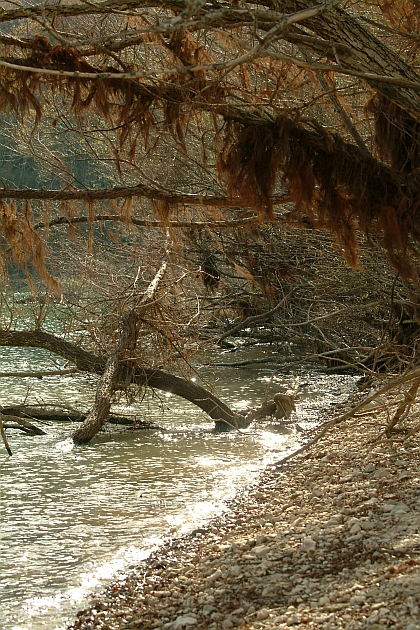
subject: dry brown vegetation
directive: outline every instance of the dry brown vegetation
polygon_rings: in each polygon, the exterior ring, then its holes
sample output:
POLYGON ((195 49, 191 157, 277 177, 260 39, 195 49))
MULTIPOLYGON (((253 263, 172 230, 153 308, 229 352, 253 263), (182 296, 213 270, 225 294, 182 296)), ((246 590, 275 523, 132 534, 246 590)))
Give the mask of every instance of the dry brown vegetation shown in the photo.
MULTIPOLYGON (((19 265, 34 289, 39 277, 53 297, 64 295, 69 315, 66 335, 83 322, 83 343, 93 352, 105 357, 120 344, 124 322, 135 321, 134 337, 124 351, 141 366, 186 370, 194 350, 203 351, 233 335, 247 335, 259 341, 300 343, 306 354, 321 357, 329 370, 339 366, 364 371, 383 369, 402 371, 417 362, 420 196, 420 94, 418 18, 418 1, 376 2, 286 0, 279 2, 223 2, 109 0, 86 4, 3 5, 0 15, 0 108, 3 118, 2 148, 5 158, 5 172, 0 189, 0 260, 4 279, 19 265), (153 302, 139 310, 143 293, 166 262, 153 302), (18 186, 8 163, 31 164, 33 175, 18 186), (76 274, 79 287, 68 287, 76 274), (61 234, 65 225, 69 241, 61 234)), ((16 306, 5 293, 4 329, 14 330, 16 306)), ((34 325, 42 328, 45 302, 34 325)))

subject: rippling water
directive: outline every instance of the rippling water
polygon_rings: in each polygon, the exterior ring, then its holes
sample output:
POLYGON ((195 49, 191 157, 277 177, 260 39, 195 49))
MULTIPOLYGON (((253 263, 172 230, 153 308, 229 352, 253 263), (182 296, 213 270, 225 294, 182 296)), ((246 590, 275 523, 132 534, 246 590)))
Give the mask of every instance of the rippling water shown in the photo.
MULTIPOLYGON (((0 607, 1 629, 49 629, 62 628, 82 604, 88 593, 144 557, 166 537, 187 531, 217 511, 224 510, 223 501, 234 494, 236 489, 253 481, 262 467, 277 459, 298 445, 299 433, 277 425, 266 425, 239 433, 215 434, 209 418, 192 406, 174 397, 164 397, 164 405, 151 397, 138 409, 139 417, 155 420, 163 427, 162 431, 115 430, 98 435, 89 446, 74 448, 70 440, 71 424, 43 423, 49 435, 30 437, 7 431, 14 456, 9 459, 4 449, 0 453, 1 492, 0 607)), ((51 377, 42 379, 1 379, 2 405, 23 402, 60 402, 80 409, 92 400, 96 379, 89 377, 51 377)), ((297 418, 303 427, 316 421, 318 410, 346 399, 352 386, 351 377, 319 376, 304 377, 297 418)), ((263 371, 224 369, 219 372, 218 394, 228 403, 255 404, 261 401, 271 376, 263 371)), ((38 350, 0 348, 0 371, 53 368, 48 353, 38 350)), ((285 386, 291 385, 294 375, 278 380, 285 386)))

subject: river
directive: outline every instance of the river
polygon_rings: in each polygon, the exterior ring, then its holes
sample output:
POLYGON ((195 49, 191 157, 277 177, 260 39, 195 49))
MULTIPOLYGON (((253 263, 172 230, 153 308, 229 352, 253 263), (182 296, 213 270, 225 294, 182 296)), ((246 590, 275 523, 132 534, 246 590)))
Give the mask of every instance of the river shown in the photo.
MULTIPOLYGON (((3 445, 0 455, 1 492, 0 587, 0 620, 2 630, 53 630, 65 627, 90 593, 102 587, 119 573, 139 562, 167 538, 189 531, 217 512, 226 509, 225 501, 239 489, 255 481, 262 468, 299 446, 300 430, 280 424, 263 424, 239 433, 216 434, 208 417, 191 405, 169 394, 160 399, 150 395, 135 411, 139 418, 156 421, 163 429, 136 431, 112 428, 99 435, 87 447, 74 447, 68 437, 73 425, 58 423, 42 423, 48 435, 29 437, 15 431, 7 431, 13 454, 9 459, 3 445)), ((87 408, 93 397, 96 378, 89 376, 68 376, 63 378, 1 378, 1 404, 58 403, 76 408, 87 408)), ((315 425, 319 414, 346 400, 355 383, 351 377, 316 374, 301 371, 301 391, 295 419, 303 430, 315 425)), ((245 406, 260 403, 272 376, 269 370, 220 368, 218 372, 217 393, 227 403, 245 406)), ((61 363, 42 350, 0 348, 0 370, 56 369, 61 363)), ((282 391, 293 383, 297 373, 274 377, 271 391, 282 391)), ((120 407, 118 411, 134 412, 120 407)))

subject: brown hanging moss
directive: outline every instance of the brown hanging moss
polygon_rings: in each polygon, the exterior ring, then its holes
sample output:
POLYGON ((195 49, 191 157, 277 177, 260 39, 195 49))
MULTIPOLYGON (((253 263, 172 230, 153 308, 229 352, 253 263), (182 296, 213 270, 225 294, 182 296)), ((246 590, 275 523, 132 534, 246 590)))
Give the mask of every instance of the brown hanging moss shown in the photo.
POLYGON ((273 209, 271 200, 276 184, 276 178, 280 165, 288 158, 289 154, 287 143, 282 143, 283 127, 275 124, 265 124, 256 126, 237 123, 228 123, 226 133, 226 139, 224 147, 219 155, 217 164, 219 172, 227 178, 229 195, 233 198, 240 196, 245 204, 253 206, 262 215, 273 218, 273 209))
POLYGON ((134 211, 134 201, 133 197, 126 197, 117 207, 117 211, 123 222, 127 225, 133 224, 132 222, 134 211))
POLYGON ((375 228, 383 237, 383 243, 395 268, 406 278, 416 275, 406 256, 411 237, 420 244, 420 176, 415 172, 408 176, 398 173, 362 152, 359 148, 325 132, 318 127, 314 129, 281 116, 274 122, 261 125, 247 125, 236 122, 228 125, 224 146, 219 157, 219 170, 227 182, 230 196, 243 198, 243 204, 250 204, 265 216, 272 216, 271 197, 281 176, 283 186, 288 186, 296 205, 294 213, 300 220, 305 212, 316 225, 325 227, 336 234, 349 263, 356 267, 358 263, 357 228, 367 232, 375 228))
MULTIPOLYGON (((155 121, 152 110, 153 105, 161 108, 164 115, 164 123, 183 144, 187 116, 203 102, 216 103, 224 98, 223 90, 217 84, 207 83, 201 73, 181 73, 178 78, 164 77, 159 85, 143 84, 134 79, 114 78, 85 79, 56 75, 39 74, 2 67, 0 75, 0 111, 12 112, 23 120, 29 110, 34 109, 37 125, 42 117, 42 106, 49 100, 48 90, 62 94, 70 100, 72 111, 79 116, 90 110, 100 114, 118 131, 120 146, 128 144, 130 155, 134 155, 140 134, 147 144, 150 130, 155 121)), ((24 57, 7 59, 14 64, 72 72, 100 74, 109 72, 120 74, 119 69, 112 67, 97 67, 86 61, 78 49, 57 45, 53 46, 46 37, 36 36, 30 41, 32 46, 24 57)), ((173 42, 173 49, 193 64, 203 58, 204 50, 184 37, 173 42)))
POLYGON ((46 248, 44 242, 34 228, 32 222, 31 211, 29 202, 25 202, 19 209, 14 201, 8 203, 2 200, 0 202, 0 229, 3 237, 15 261, 20 265, 24 272, 28 281, 29 286, 33 288, 33 283, 30 268, 31 266, 43 281, 48 289, 56 296, 61 296, 61 289, 59 283, 48 271, 46 267, 46 248))
POLYGON ((171 218, 172 210, 169 200, 165 199, 152 199, 151 202, 152 208, 155 215, 164 225, 169 226, 170 218, 171 218))
POLYGON ((367 112, 373 114, 375 130, 375 142, 379 156, 383 160, 388 161, 395 170, 405 173, 409 173, 420 166, 420 123, 413 119, 409 114, 382 95, 377 95, 368 102, 366 108, 367 112))
MULTIPOLYGON (((185 138, 185 130, 191 112, 203 102, 212 103, 221 103, 225 97, 225 93, 222 87, 216 82, 208 83, 205 79, 205 73, 202 69, 179 74, 174 77, 168 77, 165 86, 165 98, 163 105, 164 123, 174 137, 186 151, 185 138), (170 86, 174 87, 172 96, 170 92, 170 86)), ((181 29, 174 33, 165 45, 172 52, 174 64, 180 61, 185 67, 203 64, 211 64, 211 59, 203 47, 187 29, 181 29)))
MULTIPOLYGON (((417 2, 412 0, 382 0, 379 4, 380 9, 389 20, 392 26, 408 33, 418 35, 420 23, 419 7, 417 2)), ((413 46, 418 46, 418 42, 415 37, 410 43, 413 46)))
POLYGON ((202 278, 204 285, 209 291, 213 291, 218 284, 220 280, 220 274, 217 268, 216 264, 216 260, 213 254, 208 254, 205 258, 200 266, 202 273, 202 278))

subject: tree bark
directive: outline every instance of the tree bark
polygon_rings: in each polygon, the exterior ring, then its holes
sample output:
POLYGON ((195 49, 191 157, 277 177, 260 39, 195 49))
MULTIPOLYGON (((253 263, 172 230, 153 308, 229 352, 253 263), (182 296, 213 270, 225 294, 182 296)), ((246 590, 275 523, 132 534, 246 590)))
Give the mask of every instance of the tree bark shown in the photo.
MULTIPOLYGON (((229 424, 233 424, 236 414, 216 396, 201 386, 187 379, 156 369, 134 366, 132 373, 132 383, 153 388, 179 396, 199 407, 213 419, 225 421, 229 424)), ((106 365, 106 358, 85 350, 73 342, 67 341, 55 335, 42 330, 22 331, 0 330, 0 346, 11 347, 34 347, 46 349, 75 364, 79 370, 100 375, 104 372, 106 365)), ((121 387, 127 384, 121 382, 121 387)))
POLYGON ((7 438, 3 424, 2 419, 2 414, 0 414, 0 434, 4 443, 6 449, 10 457, 13 454, 9 444, 7 438))
MULTIPOLYGON (((337 72, 342 68, 357 72, 365 72, 367 76, 363 80, 387 98, 406 111, 414 118, 420 122, 420 98, 418 87, 403 87, 384 82, 379 79, 370 79, 369 74, 377 74, 386 77, 407 79, 420 86, 420 76, 414 67, 407 63, 355 17, 349 14, 344 8, 337 7, 323 15, 318 15, 305 23, 320 39, 305 36, 307 32, 300 31, 293 27, 282 33, 282 38, 303 47, 312 52, 326 57, 337 64, 337 72)), ((313 6, 312 0, 283 0, 279 3, 271 2, 273 8, 292 13, 313 6)), ((266 5, 265 1, 257 0, 256 4, 266 5)))
POLYGON ((13 426, 13 428, 18 428, 24 431, 33 435, 46 435, 46 432, 33 424, 24 418, 17 415, 11 414, 6 414, 0 411, 0 416, 2 421, 5 428, 9 428, 13 426))
MULTIPOLYGON (((203 411, 213 419, 217 430, 245 429, 256 419, 271 415, 276 416, 276 407, 271 400, 254 409, 247 409, 238 413, 234 411, 214 394, 203 387, 190 380, 156 369, 147 368, 132 364, 129 371, 130 383, 160 390, 180 397, 195 405, 203 411)), ((0 330, 0 346, 13 347, 34 347, 46 349, 72 362, 82 371, 102 375, 106 372, 107 360, 83 349, 73 343, 62 339, 50 333, 41 330, 29 331, 8 331, 0 330)), ((103 383, 103 388, 98 389, 96 400, 97 409, 95 421, 109 413, 107 397, 110 391, 109 386, 112 378, 116 388, 127 386, 128 371, 124 369, 112 373, 109 369, 103 383)), ((83 430, 75 437, 81 444, 90 433, 83 430)), ((294 397, 295 391, 287 391, 285 395, 294 397)), ((86 419, 80 428, 87 425, 86 419)))
POLYGON ((120 385, 122 381, 128 384, 132 381, 133 360, 129 358, 134 352, 136 346, 138 322, 140 316, 153 302, 160 282, 165 274, 167 265, 165 260, 139 302, 123 319, 122 331, 117 345, 108 359, 97 388, 94 405, 83 423, 72 435, 75 444, 81 444, 88 443, 100 430, 107 421, 111 407, 113 395, 120 385))

